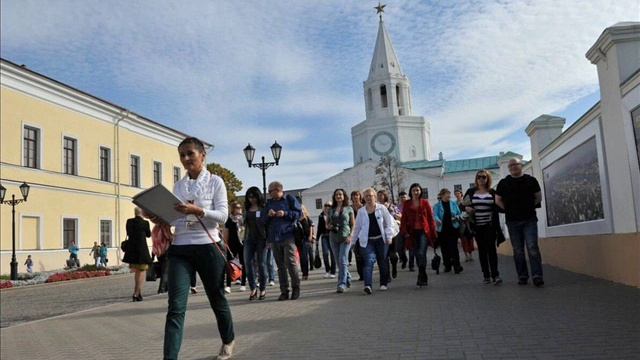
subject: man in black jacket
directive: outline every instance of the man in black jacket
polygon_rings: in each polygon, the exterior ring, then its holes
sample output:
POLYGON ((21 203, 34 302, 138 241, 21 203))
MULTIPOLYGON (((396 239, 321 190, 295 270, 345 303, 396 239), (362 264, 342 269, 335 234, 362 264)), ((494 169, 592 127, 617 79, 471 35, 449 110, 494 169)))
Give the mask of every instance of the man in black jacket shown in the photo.
POLYGON ((319 215, 316 238, 321 242, 323 258, 324 263, 326 272, 323 278, 335 278, 336 266, 330 245, 329 232, 326 226, 328 219, 328 214, 331 207, 331 203, 325 203, 324 205, 323 212, 319 215))

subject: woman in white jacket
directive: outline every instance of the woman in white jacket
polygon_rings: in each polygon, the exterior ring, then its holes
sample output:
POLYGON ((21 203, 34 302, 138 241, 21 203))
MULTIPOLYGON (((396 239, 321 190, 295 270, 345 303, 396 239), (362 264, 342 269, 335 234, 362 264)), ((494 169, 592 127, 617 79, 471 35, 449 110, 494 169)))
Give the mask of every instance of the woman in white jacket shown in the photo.
POLYGON ((372 281, 373 265, 377 261, 380 272, 380 290, 384 291, 388 289, 388 276, 387 263, 385 260, 389 245, 392 241, 394 235, 393 220, 387 208, 383 205, 376 203, 377 196, 376 191, 371 188, 363 190, 363 194, 365 201, 365 206, 359 209, 355 225, 349 240, 352 241, 358 240, 363 254, 363 262, 364 292, 369 295, 372 294, 372 281))

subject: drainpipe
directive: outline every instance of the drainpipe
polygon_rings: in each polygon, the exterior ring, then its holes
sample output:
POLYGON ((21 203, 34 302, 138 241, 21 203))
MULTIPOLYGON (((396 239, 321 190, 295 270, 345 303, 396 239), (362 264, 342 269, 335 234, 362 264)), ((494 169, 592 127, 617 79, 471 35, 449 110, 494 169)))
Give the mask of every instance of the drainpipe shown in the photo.
POLYGON ((115 177, 116 203, 116 214, 115 218, 116 226, 117 247, 116 252, 117 256, 117 264, 120 265, 121 253, 120 248, 120 244, 122 240, 121 221, 120 216, 121 212, 120 207, 120 154, 119 127, 120 129, 119 123, 124 119, 128 117, 130 113, 128 110, 124 110, 120 117, 116 119, 114 126, 114 157, 115 171, 114 173, 115 177))

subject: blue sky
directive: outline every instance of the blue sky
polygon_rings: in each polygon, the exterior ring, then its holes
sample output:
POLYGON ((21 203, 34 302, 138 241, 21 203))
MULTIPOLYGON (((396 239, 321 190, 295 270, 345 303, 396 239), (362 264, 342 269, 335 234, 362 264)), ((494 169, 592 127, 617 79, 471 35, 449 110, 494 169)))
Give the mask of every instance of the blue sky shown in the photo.
MULTIPOLYGON (((210 159, 232 169, 247 186, 262 183, 258 169, 248 169, 241 150, 250 141, 257 149, 256 157, 270 154, 268 147, 277 139, 284 147, 280 167, 268 169, 268 179, 281 179, 288 188, 308 187, 352 165, 350 128, 364 119, 362 82, 366 79, 378 25, 374 1, 119 1, 52 1, 2 0, 1 5, 1 56, 174 128, 195 135, 217 145, 210 159)), ((403 71, 411 78, 414 112, 432 120, 433 155, 442 151, 447 159, 490 155, 509 150, 529 156, 529 144, 523 128, 543 112, 567 117, 567 127, 599 99, 596 68, 583 56, 605 28, 619 21, 639 20, 640 0, 432 1, 387 1, 385 20, 403 71)))

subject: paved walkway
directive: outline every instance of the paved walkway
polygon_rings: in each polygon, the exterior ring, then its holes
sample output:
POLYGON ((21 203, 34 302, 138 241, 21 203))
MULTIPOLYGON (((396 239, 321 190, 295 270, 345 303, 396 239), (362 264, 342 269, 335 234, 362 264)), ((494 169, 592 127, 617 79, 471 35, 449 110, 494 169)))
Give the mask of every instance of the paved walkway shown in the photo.
MULTIPOLYGON (((237 359, 640 359, 640 290, 545 266, 547 286, 541 289, 516 285, 512 259, 501 256, 501 268, 505 282, 502 286, 482 285, 478 262, 467 265, 463 274, 430 274, 429 288, 415 289, 415 274, 402 270, 388 292, 375 291, 373 296, 362 296, 361 283, 356 282, 352 291, 341 295, 334 293, 334 281, 322 279, 318 269, 303 285, 303 295, 298 301, 278 302, 274 287, 265 302, 247 302, 248 293, 233 292, 230 296, 237 338, 237 359)), ((166 308, 166 295, 147 297, 143 303, 117 303, 78 313, 8 327, 0 330, 1 359, 160 359, 162 353, 163 327, 166 308)), ((213 315, 203 293, 190 297, 185 336, 181 354, 183 359, 212 359, 220 344, 213 315)))

